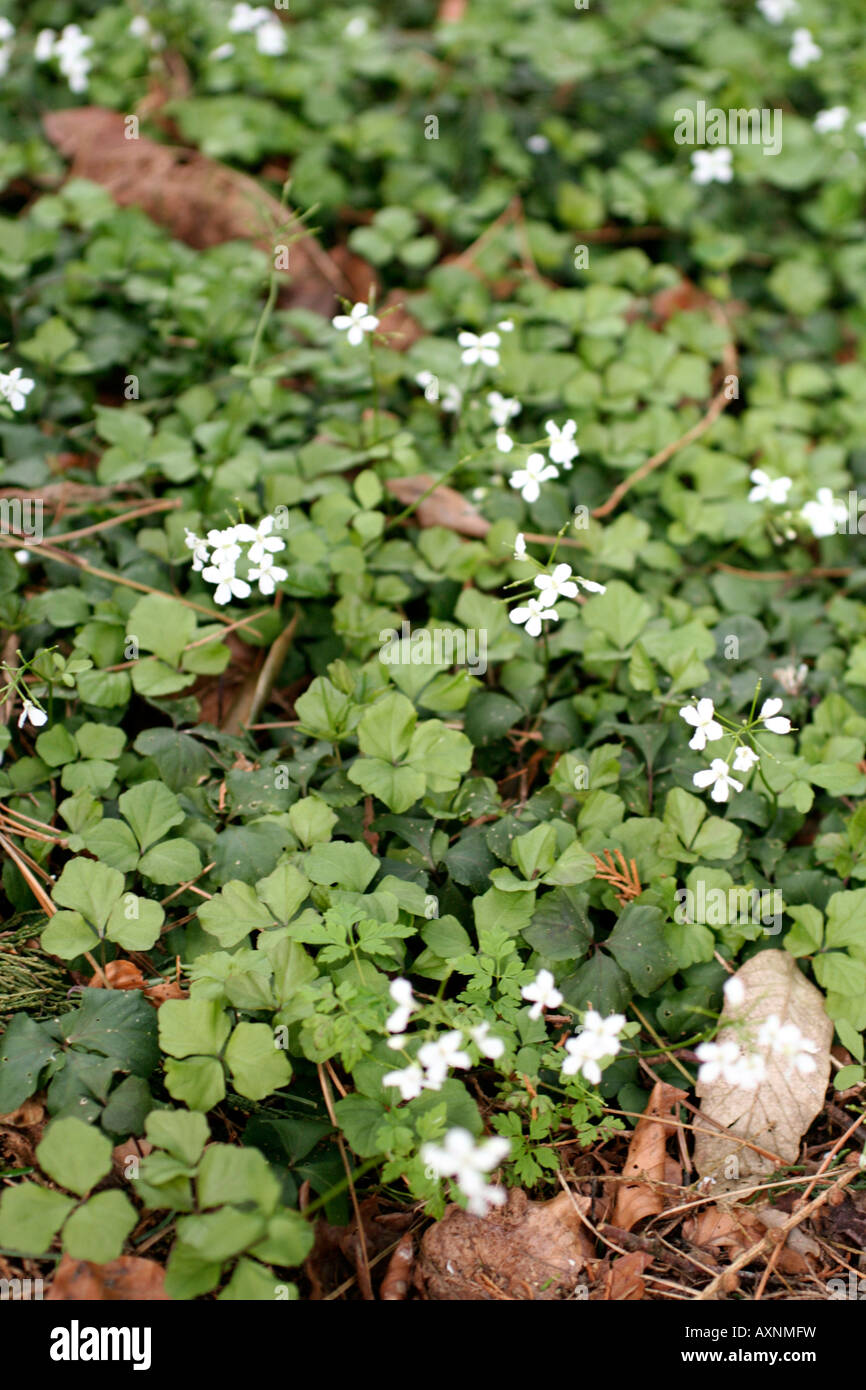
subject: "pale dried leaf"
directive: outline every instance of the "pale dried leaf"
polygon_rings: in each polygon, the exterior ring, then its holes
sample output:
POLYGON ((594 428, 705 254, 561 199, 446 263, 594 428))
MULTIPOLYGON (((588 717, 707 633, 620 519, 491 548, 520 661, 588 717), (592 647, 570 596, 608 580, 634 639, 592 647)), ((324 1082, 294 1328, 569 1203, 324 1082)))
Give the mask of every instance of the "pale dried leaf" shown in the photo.
POLYGON ((436 480, 426 473, 407 478, 393 478, 386 481, 386 488, 405 506, 418 503, 412 515, 415 523, 423 528, 438 526, 472 537, 483 538, 490 529, 491 523, 480 515, 461 493, 445 485, 434 486, 436 480), (429 489, 433 489, 422 501, 418 501, 429 489))
POLYGON ((701 1176, 716 1176, 728 1180, 771 1173, 779 1166, 773 1159, 732 1141, 732 1137, 744 1139, 777 1156, 785 1165, 796 1162, 801 1137, 822 1108, 830 1073, 830 1046, 834 1032, 820 993, 801 973, 795 961, 786 951, 769 949, 751 958, 735 975, 745 989, 745 1000, 735 1007, 725 1004, 717 1041, 737 1041, 742 1048, 757 1048, 758 1029, 773 1014, 783 1022, 797 1024, 804 1037, 817 1044, 816 1071, 804 1077, 789 1063, 768 1054, 766 1078, 753 1090, 729 1085, 723 1078, 696 1086, 705 1125, 696 1120, 695 1165, 701 1176))

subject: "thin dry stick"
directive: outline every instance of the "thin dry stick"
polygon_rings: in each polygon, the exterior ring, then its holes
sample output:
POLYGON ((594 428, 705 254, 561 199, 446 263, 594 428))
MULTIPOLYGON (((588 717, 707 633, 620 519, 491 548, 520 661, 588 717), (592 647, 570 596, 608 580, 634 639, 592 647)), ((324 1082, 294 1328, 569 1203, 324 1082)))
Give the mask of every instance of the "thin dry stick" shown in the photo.
POLYGON ((825 1204, 833 1192, 841 1190, 861 1174, 858 1166, 854 1166, 838 1178, 835 1183, 794 1214, 780 1226, 772 1229, 759 1241, 739 1256, 702 1291, 697 1296, 698 1301, 707 1301, 713 1298, 725 1279, 748 1265, 774 1243, 783 1244, 790 1233, 815 1211, 825 1204))
POLYGON ((239 698, 229 713, 222 730, 228 734, 240 734, 246 727, 255 722, 266 704, 293 639, 300 617, 300 610, 296 609, 295 614, 271 647, 252 690, 245 684, 239 698))
POLYGON ((352 1175, 352 1169, 349 1163, 341 1131, 335 1114, 330 1086, 322 1063, 317 1063, 317 1071, 329 1118, 336 1131, 337 1142, 346 1175, 356 1221, 361 1262, 358 1272, 358 1281, 364 1301, 375 1301, 370 1274, 370 1266, 360 1209, 352 1175))
MULTIPOLYGON (((177 509, 183 505, 182 499, 154 499, 126 513, 77 530, 48 537, 49 542, 60 545, 112 528, 150 514, 177 509)), ((14 533, 27 540, 26 533, 14 533)))
POLYGON ((796 1204, 797 1209, 806 1203, 814 1186, 829 1166, 832 1160, 846 1142, 860 1125, 866 1117, 866 1112, 863 1112, 829 1150, 809 1185, 801 1195, 796 1204))
MULTIPOLYGON (((704 416, 682 436, 665 447, 647 460, 617 486, 606 502, 592 511, 591 516, 598 518, 605 517, 613 511, 625 495, 638 483, 681 450, 702 436, 708 430, 729 404, 731 397, 728 393, 727 377, 736 372, 737 362, 736 348, 730 341, 726 346, 723 356, 723 369, 726 379, 712 400, 704 416)), ((711 310, 712 316, 728 324, 721 310, 711 310)))

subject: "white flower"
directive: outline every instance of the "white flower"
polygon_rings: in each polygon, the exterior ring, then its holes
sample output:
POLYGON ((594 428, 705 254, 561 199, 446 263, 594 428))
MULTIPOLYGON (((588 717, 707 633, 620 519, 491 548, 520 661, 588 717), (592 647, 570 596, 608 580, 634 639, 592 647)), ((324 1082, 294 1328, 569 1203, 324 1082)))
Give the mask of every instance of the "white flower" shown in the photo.
POLYGON ((534 637, 539 636, 542 630, 542 622, 557 620, 559 615, 555 608, 545 606, 542 600, 532 597, 527 600, 526 604, 511 610, 509 617, 512 622, 521 625, 525 625, 527 636, 534 637))
POLYGON ((537 133, 530 136, 526 141, 526 148, 530 153, 537 154, 545 154, 550 148, 550 142, 548 138, 542 134, 537 133))
POLYGON ((558 598, 575 598, 578 594, 577 584, 571 579, 572 571, 568 564, 559 564, 554 569, 551 575, 545 574, 537 576, 534 582, 540 593, 540 600, 543 606, 547 608, 554 606, 558 598))
POLYGON ((392 1033, 404 1033, 412 1013, 418 1007, 415 1003, 411 983, 402 977, 398 977, 391 981, 389 988, 389 994, 398 1007, 391 1013, 386 1021, 386 1029, 392 1033))
POLYGON ((37 727, 41 727, 47 722, 48 714, 44 711, 36 706, 32 701, 25 697, 23 701, 22 711, 18 720, 18 729, 22 728, 29 718, 30 723, 37 727))
POLYGON ((228 28, 230 32, 239 33, 252 32, 262 25, 271 22, 273 18, 273 12, 265 6, 253 7, 243 1, 235 5, 228 22, 228 28))
POLYGON ((379 318, 369 313, 367 304, 363 302, 357 302, 352 308, 348 315, 344 314, 335 316, 332 320, 333 327, 340 331, 347 331, 347 340, 351 345, 356 346, 362 343, 365 335, 374 332, 379 323, 379 318))
POLYGON ((285 28, 277 18, 273 17, 256 30, 256 45, 259 52, 267 56, 280 56, 288 50, 288 40, 285 28))
POLYGON ((16 30, 7 17, 0 17, 0 42, 5 42, 14 38, 16 30))
POLYGON ((855 126, 855 132, 866 141, 866 121, 860 121, 855 126))
POLYGON ((267 558, 268 552, 276 553, 285 548, 285 540, 272 534, 276 521, 275 516, 267 515, 255 527, 242 523, 233 528, 235 541, 251 544, 248 555, 251 562, 255 564, 267 558))
POLYGON ((757 0, 757 7, 769 22, 775 24, 781 23, 790 13, 796 12, 798 6, 795 0, 757 0))
POLYGON ((529 1013, 530 1019, 539 1019, 544 1008, 555 1008, 563 1002, 563 994, 556 988, 553 974, 548 969, 541 969, 536 976, 535 980, 521 989, 521 996, 525 999, 533 1002, 529 1013))
POLYGON ((511 419, 521 413, 522 405, 516 398, 507 398, 497 391, 489 392, 486 398, 492 421, 499 428, 505 428, 511 419))
POLYGON ((780 698, 765 699, 757 718, 764 723, 767 731, 777 734, 788 734, 791 730, 791 722, 786 716, 779 716, 779 712, 782 708, 783 703, 780 698))
POLYGON ((739 792, 743 790, 743 784, 730 776, 730 770, 728 765, 723 759, 713 759, 710 768, 694 774, 693 779, 693 785, 703 789, 712 787, 711 797, 716 802, 726 802, 731 788, 739 792))
POLYGON ((791 48, 789 54, 789 63, 794 67, 799 69, 818 59, 822 56, 822 50, 814 41, 808 28, 800 27, 793 31, 791 48))
POLYGON ((61 72, 67 77, 71 90, 78 92, 85 90, 87 85, 87 79, 91 64, 83 55, 93 46, 93 39, 84 34, 77 24, 67 24, 53 46, 53 56, 58 59, 61 72))
POLYGON ((736 976, 731 976, 726 982, 723 991, 723 993, 726 1004, 733 1008, 739 1006, 743 1001, 745 997, 745 989, 741 980, 736 976))
POLYGON ((218 605, 224 605, 230 602, 232 597, 241 598, 247 598, 251 591, 250 585, 245 581, 236 577, 233 566, 219 567, 212 565, 202 571, 202 577, 206 582, 215 584, 214 602, 218 605))
POLYGON ((696 1050, 696 1055, 701 1063, 698 1073, 698 1082, 709 1085, 721 1077, 731 1085, 738 1085, 742 1058, 742 1054, 737 1043, 732 1040, 722 1043, 714 1043, 706 1042, 699 1045, 696 1050))
POLYGON ((34 48, 34 57, 36 62, 44 62, 49 60, 53 56, 56 33, 53 29, 47 28, 40 31, 37 36, 34 48))
POLYGON ((423 388, 425 399, 432 403, 438 402, 439 396, 439 386, 438 379, 433 373, 425 370, 417 374, 415 378, 416 383, 423 388))
POLYGON ((451 413, 457 413, 461 408, 463 400, 463 393, 457 385, 453 384, 446 384, 445 391, 442 398, 441 407, 443 411, 451 413))
POLYGON ((507 453, 511 452, 514 446, 514 442, 504 429, 499 429, 496 435, 496 444, 497 448, 500 452, 507 453))
POLYGON ((235 52, 235 47, 231 42, 226 42, 214 49, 209 55, 212 60, 217 61, 222 61, 232 56, 235 52))
POLYGON ((469 1055, 462 1049, 463 1035, 458 1029, 440 1035, 433 1041, 423 1044, 417 1053, 417 1060, 425 1069, 425 1088, 436 1090, 440 1089, 450 1068, 468 1068, 472 1065, 469 1055))
POLYGON ((387 1073, 382 1078, 383 1086, 393 1086, 399 1088, 403 1100, 410 1100, 420 1095, 424 1087, 423 1083, 424 1079, 422 1069, 415 1062, 404 1068, 387 1073))
POLYGON ((604 594, 606 591, 606 586, 590 580, 576 574, 575 579, 577 583, 591 593, 604 594))
POLYGON ((726 183, 731 182, 733 175, 731 150, 724 146, 709 150, 697 150, 691 155, 692 168, 691 181, 699 185, 705 185, 715 181, 726 183))
POLYGON ((510 1141, 501 1137, 490 1138, 477 1143, 467 1130, 457 1127, 448 1131, 441 1146, 430 1143, 423 1144, 420 1151, 421 1159, 433 1173, 441 1177, 453 1177, 459 1189, 468 1199, 468 1211, 479 1216, 485 1215, 491 1205, 502 1205, 505 1201, 505 1194, 501 1188, 487 1184, 483 1176, 495 1169, 510 1152, 510 1141))
POLYGON ((579 455, 580 449, 574 441, 577 426, 573 419, 568 419, 561 429, 552 421, 547 421, 544 428, 549 438, 548 451, 551 462, 563 465, 567 470, 571 468, 573 459, 579 455))
POLYGON ((259 591, 262 595, 271 596, 275 591, 275 585, 285 580, 288 576, 288 570, 276 565, 273 555, 265 553, 258 558, 258 563, 249 569, 249 579, 254 582, 258 582, 259 591))
POLYGON ((233 569, 241 553, 240 547, 236 542, 236 528, 231 527, 224 530, 212 529, 207 534, 207 543, 211 548, 211 564, 218 569, 233 569))
POLYGON ((732 766, 734 771, 745 773, 749 772, 753 766, 759 762, 759 756, 752 748, 745 745, 741 745, 737 747, 732 766))
POLYGON ((804 662, 795 668, 793 663, 785 667, 778 668, 773 671, 773 676, 782 687, 786 694, 795 697, 800 694, 808 673, 808 667, 804 662))
POLYGON ((146 17, 142 15, 135 15, 129 25, 129 32, 135 37, 142 39, 148 39, 150 35, 151 31, 150 25, 146 17))
POLYGON ((22 566, 27 564, 30 562, 31 556, 29 551, 25 549, 21 549, 13 552, 13 558, 22 566))
POLYGON ((561 1072, 565 1076, 581 1073, 588 1082, 597 1085, 601 1081, 602 1073, 592 1039, 587 1035, 582 1033, 566 1039, 565 1050, 569 1055, 562 1061, 561 1072))
POLYGON ((15 367, 8 374, 0 373, 0 394, 10 405, 14 412, 23 410, 26 404, 26 396, 31 392, 35 385, 34 380, 22 377, 22 369, 15 367))
POLYGON ((845 125, 850 114, 849 109, 843 105, 839 105, 820 111, 816 116, 813 122, 813 128, 820 133, 840 131, 845 125))
POLYGON ((820 1050, 815 1043, 803 1037, 800 1029, 793 1023, 782 1024, 776 1014, 769 1016, 761 1028, 758 1037, 759 1046, 770 1049, 773 1054, 784 1060, 790 1061, 801 1075, 809 1075, 816 1070, 814 1055, 820 1050))
POLYGON ((497 1037, 489 1036, 490 1024, 485 1021, 477 1026, 470 1029, 470 1034, 482 1055, 494 1060, 502 1056, 505 1051, 505 1043, 497 1037))
POLYGON ((536 501, 540 494, 540 483, 559 476, 558 469, 552 464, 546 462, 543 455, 539 453, 533 453, 527 458, 525 468, 516 470, 509 479, 510 487, 521 490, 521 495, 526 502, 532 503, 536 501))
POLYGON ((368 32, 368 20, 363 16, 355 16, 348 21, 343 31, 346 36, 353 39, 361 37, 368 32))
POLYGON ((524 560, 526 557, 526 542, 523 533, 518 533, 515 539, 513 558, 516 560, 524 560))
POLYGON ((847 509, 844 503, 834 498, 832 491, 829 487, 818 488, 817 498, 808 502, 801 508, 801 514, 816 537, 826 537, 836 533, 838 523, 844 524, 847 518, 847 509))
POLYGON ((704 698, 698 701, 697 706, 686 706, 681 708, 679 713, 686 723, 695 728, 695 732, 689 743, 689 747, 697 751, 703 751, 708 741, 715 741, 723 737, 724 729, 714 718, 714 704, 711 698, 704 698))
POLYGON ((765 1059, 758 1053, 749 1053, 741 1056, 738 1061, 729 1068, 726 1077, 730 1084, 749 1090, 755 1089, 765 1077, 767 1069, 765 1059))
POLYGON ((508 333, 514 331, 514 324, 512 320, 507 319, 498 322, 496 326, 500 332, 508 333))
POLYGON ((193 572, 201 572, 209 562, 210 556, 206 542, 195 535, 192 531, 185 527, 185 544, 193 553, 193 572))
POLYGON ((471 366, 478 362, 493 368, 499 364, 499 355, 498 350, 501 340, 499 334, 492 331, 486 332, 480 336, 468 331, 463 331, 458 334, 458 343, 464 350, 461 356, 461 360, 464 365, 471 366))
POLYGON ((787 499, 787 495, 792 485, 792 479, 787 476, 773 479, 763 470, 756 468, 750 473, 750 478, 754 485, 748 495, 748 501, 753 502, 768 501, 782 505, 787 499))

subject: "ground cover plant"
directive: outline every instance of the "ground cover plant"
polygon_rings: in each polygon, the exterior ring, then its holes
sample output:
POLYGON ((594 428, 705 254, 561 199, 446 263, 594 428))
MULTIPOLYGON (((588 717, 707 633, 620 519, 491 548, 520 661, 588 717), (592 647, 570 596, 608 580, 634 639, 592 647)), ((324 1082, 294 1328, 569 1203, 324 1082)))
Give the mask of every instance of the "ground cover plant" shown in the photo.
POLYGON ((0 1276, 52 1279, 58 1298, 123 1278, 133 1299, 503 1298, 849 1297, 845 1241, 863 1220, 860 1125, 866 1062, 866 570, 862 558, 866 407, 866 57, 855 0, 681 0, 676 4, 501 0, 271 6, 176 0, 145 5, 5 1, 0 19, 0 752, 0 1276))

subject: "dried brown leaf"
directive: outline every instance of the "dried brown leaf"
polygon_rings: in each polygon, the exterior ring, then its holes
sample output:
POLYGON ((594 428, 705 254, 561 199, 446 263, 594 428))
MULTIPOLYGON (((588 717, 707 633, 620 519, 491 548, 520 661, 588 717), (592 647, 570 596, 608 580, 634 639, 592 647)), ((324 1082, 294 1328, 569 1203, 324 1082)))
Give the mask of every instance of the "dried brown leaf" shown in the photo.
POLYGON ((490 529, 491 523, 481 516, 461 493, 443 484, 434 487, 435 479, 425 473, 407 478, 394 478, 386 481, 386 487, 405 507, 418 502, 413 514, 414 522, 424 528, 438 526, 472 537, 483 538, 490 529), (423 501, 417 502, 429 489, 433 489, 423 501))
POLYGON ((548 1202, 531 1202, 523 1191, 511 1190, 506 1206, 479 1218, 455 1206, 447 1208, 444 1218, 425 1232, 416 1279, 428 1299, 470 1301, 547 1301, 563 1299, 573 1292, 588 1259, 594 1258, 593 1244, 576 1208, 589 1201, 565 1192, 548 1202))
POLYGON ((640 1301, 646 1297, 646 1286, 642 1276, 647 1267, 652 1264, 652 1256, 646 1252, 636 1251, 619 1257, 614 1260, 606 1276, 603 1295, 604 1301, 640 1301))
POLYGON ((170 1301, 164 1287, 165 1269, 155 1261, 133 1256, 123 1256, 102 1265, 74 1259, 67 1254, 63 1256, 46 1295, 46 1300, 63 1301, 170 1301))
MULTIPOLYGON (((630 1230, 640 1221, 664 1210, 665 1200, 662 1191, 654 1185, 669 1182, 671 1176, 670 1161, 666 1152, 667 1138, 676 1131, 669 1118, 686 1096, 685 1092, 666 1083, 658 1082, 653 1087, 644 1114, 638 1122, 631 1140, 623 1176, 639 1178, 638 1182, 622 1184, 618 1189, 612 1224, 624 1230, 630 1230)), ((677 1181, 681 1181, 681 1172, 677 1164, 677 1181)))

